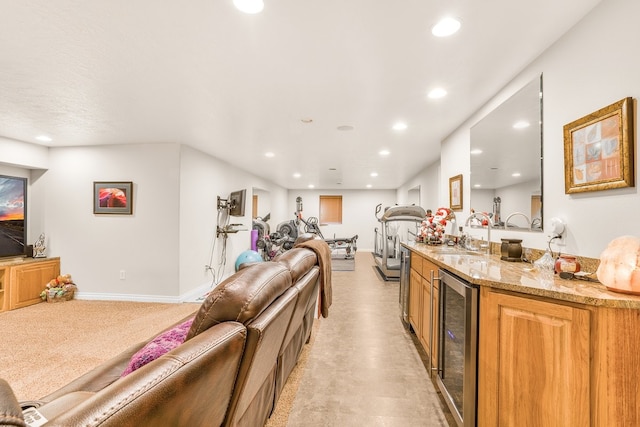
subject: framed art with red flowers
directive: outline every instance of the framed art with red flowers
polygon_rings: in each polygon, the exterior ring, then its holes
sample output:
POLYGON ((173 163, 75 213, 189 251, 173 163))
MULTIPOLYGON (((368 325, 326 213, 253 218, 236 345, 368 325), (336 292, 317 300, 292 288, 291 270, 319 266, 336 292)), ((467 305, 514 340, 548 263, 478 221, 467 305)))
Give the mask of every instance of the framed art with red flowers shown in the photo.
POLYGON ((112 214, 131 215, 133 212, 133 182, 94 182, 94 203, 93 208, 94 214, 112 214))
POLYGON ((627 97, 564 126, 565 194, 635 186, 634 185, 634 161, 633 98, 627 97))

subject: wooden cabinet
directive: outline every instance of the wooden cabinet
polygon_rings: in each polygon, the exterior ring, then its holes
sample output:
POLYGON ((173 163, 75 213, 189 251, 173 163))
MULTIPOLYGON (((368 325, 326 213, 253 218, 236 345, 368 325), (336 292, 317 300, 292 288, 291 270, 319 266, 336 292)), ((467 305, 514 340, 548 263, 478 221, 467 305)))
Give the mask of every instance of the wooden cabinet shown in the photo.
POLYGON ((438 277, 438 268, 435 264, 415 253, 411 253, 411 257, 409 315, 409 320, 420 343, 427 354, 432 360, 433 366, 436 366, 437 356, 437 346, 435 340, 437 335, 438 301, 436 297, 439 293, 439 280, 434 280, 433 287, 431 282, 432 272, 434 279, 438 277))
POLYGON ((485 288, 481 290, 478 382, 478 426, 590 426, 590 311, 575 306, 499 292, 485 288))
MULTIPOLYGON (((479 338, 477 377, 477 423, 478 427, 515 426, 640 426, 640 313, 634 295, 627 300, 601 300, 587 296, 583 302, 555 299, 551 294, 545 297, 516 291, 518 283, 504 282, 511 285, 508 290, 493 288, 491 284, 480 283, 479 338)), ((420 344, 431 357, 432 366, 436 367, 438 350, 438 304, 440 292, 439 279, 430 284, 432 270, 438 270, 428 256, 412 252, 410 305, 411 321, 420 344)), ((456 266, 439 261, 443 268, 456 272, 456 266)), ((566 286, 581 286, 577 283, 566 286)))
POLYGON ((60 274, 60 263, 59 258, 48 258, 34 259, 28 258, 20 261, 10 261, 0 264, 0 309, 5 310, 11 310, 27 306, 41 302, 40 294, 48 282, 60 274))

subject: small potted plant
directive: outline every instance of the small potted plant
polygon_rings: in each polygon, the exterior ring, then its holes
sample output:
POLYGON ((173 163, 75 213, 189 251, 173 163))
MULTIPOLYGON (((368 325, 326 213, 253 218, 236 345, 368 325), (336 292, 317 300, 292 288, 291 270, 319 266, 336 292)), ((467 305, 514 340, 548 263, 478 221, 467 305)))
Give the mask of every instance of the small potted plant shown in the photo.
POLYGON ((75 292, 77 287, 72 281, 71 274, 66 274, 64 275, 60 275, 45 285, 45 289, 41 292, 40 296, 44 301, 51 302, 56 302, 67 301, 73 298, 75 292))

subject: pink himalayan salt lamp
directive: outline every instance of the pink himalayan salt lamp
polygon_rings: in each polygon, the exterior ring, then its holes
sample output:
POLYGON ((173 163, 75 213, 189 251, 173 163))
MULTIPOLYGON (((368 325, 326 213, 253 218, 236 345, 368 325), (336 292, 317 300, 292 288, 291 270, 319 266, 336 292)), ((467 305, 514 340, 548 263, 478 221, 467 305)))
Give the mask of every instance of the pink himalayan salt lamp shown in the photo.
POLYGON ((607 247, 602 253, 600 257, 600 263, 596 273, 599 281, 612 291, 640 295, 640 238, 633 236, 621 236, 610 242, 607 247))

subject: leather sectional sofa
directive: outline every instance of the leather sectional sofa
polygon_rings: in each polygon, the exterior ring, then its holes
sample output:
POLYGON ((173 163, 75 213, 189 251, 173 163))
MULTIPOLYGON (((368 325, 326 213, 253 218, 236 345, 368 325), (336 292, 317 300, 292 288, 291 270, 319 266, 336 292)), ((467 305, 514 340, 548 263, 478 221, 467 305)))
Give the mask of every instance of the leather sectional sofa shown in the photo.
POLYGON ((175 327, 187 321, 191 324, 183 342, 164 354, 123 376, 123 372, 152 343, 143 341, 39 401, 17 403, 9 385, 0 379, 0 425, 23 425, 21 408, 32 406, 49 421, 44 426, 133 426, 152 425, 175 426, 262 426, 271 414, 289 375, 295 366, 304 345, 309 340, 318 302, 325 318, 331 303, 330 250, 324 241, 303 235, 293 248, 272 261, 253 264, 241 269, 216 287, 207 297, 197 312, 162 333, 175 332, 175 327))

